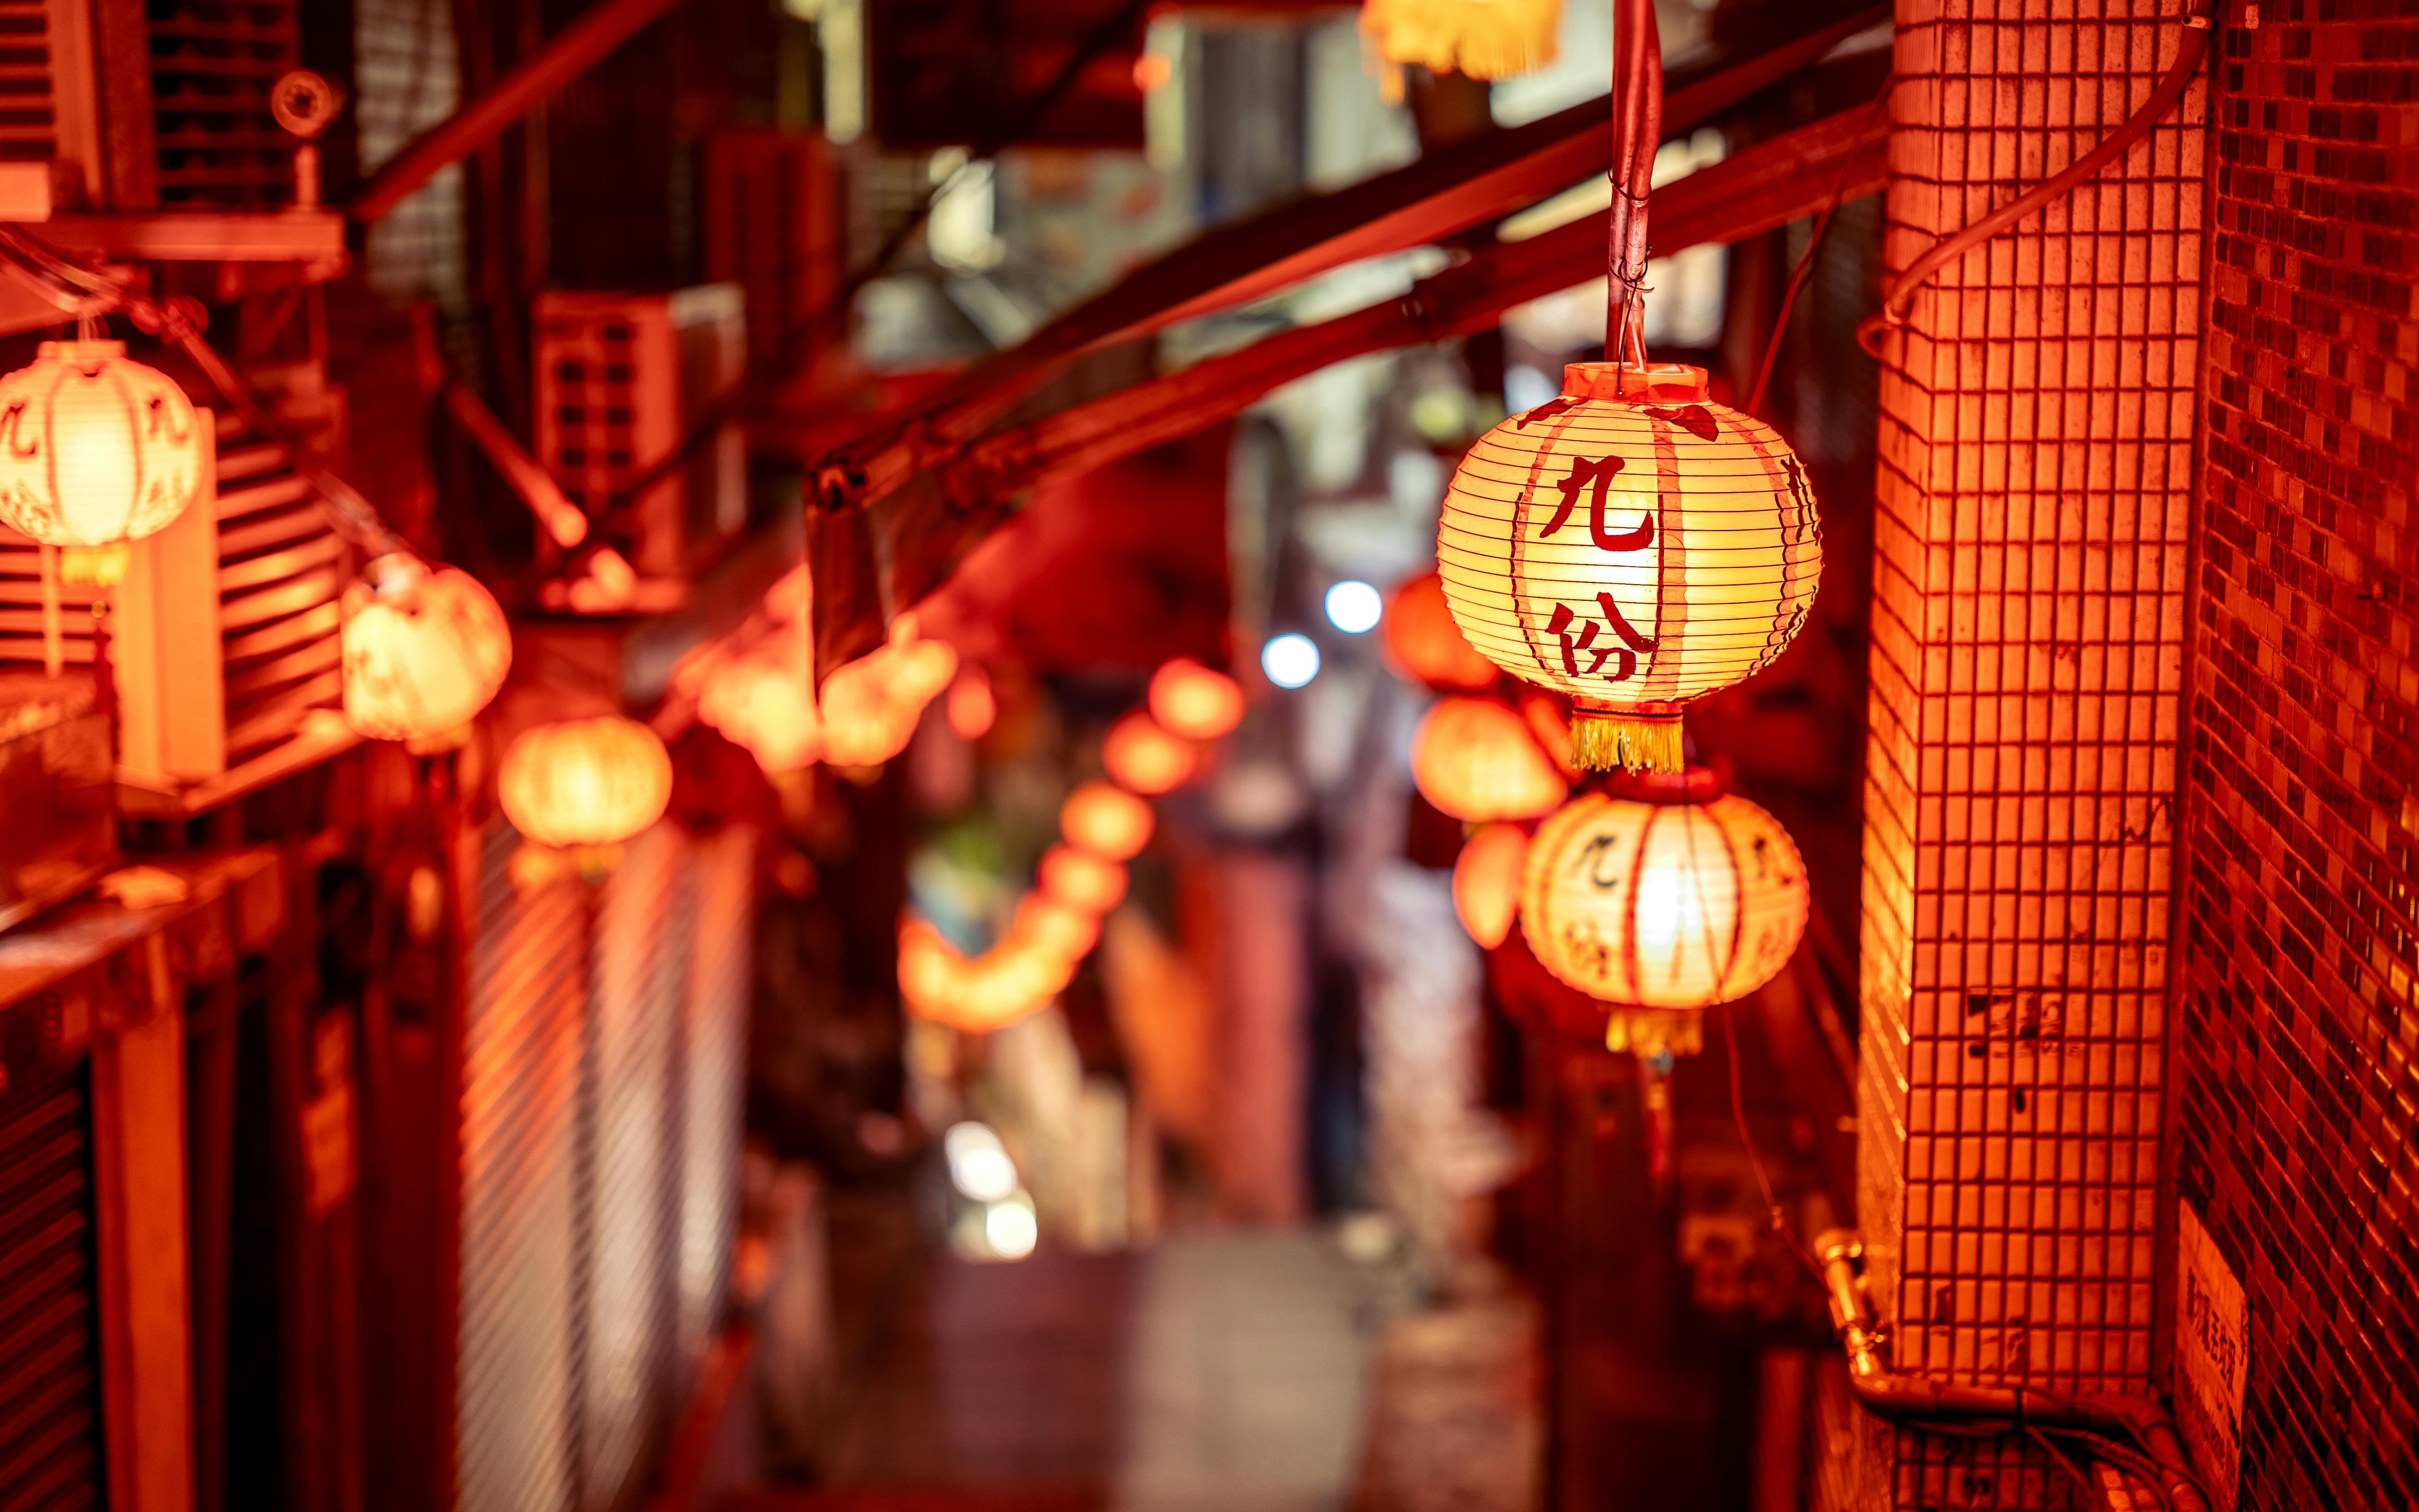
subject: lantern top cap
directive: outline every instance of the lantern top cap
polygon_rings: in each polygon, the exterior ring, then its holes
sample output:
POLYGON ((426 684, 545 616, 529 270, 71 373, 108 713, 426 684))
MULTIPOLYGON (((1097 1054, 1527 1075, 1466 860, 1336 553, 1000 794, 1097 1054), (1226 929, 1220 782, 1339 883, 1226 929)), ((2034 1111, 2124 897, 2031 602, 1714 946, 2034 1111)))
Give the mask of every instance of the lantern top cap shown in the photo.
POLYGON ((1679 363, 1650 363, 1642 367, 1633 363, 1592 362, 1566 364, 1563 393, 1570 398, 1639 402, 1705 402, 1711 397, 1707 371, 1703 367, 1679 363))
POLYGON ((1697 806, 1723 796, 1727 789, 1718 774, 1708 766, 1691 766, 1676 773, 1614 772, 1607 775, 1596 783, 1597 790, 1610 797, 1666 806, 1697 806))
POLYGON ((55 359, 71 363, 99 361, 125 357, 127 350, 126 343, 116 340, 95 339, 85 340, 44 341, 38 346, 38 358, 55 359))

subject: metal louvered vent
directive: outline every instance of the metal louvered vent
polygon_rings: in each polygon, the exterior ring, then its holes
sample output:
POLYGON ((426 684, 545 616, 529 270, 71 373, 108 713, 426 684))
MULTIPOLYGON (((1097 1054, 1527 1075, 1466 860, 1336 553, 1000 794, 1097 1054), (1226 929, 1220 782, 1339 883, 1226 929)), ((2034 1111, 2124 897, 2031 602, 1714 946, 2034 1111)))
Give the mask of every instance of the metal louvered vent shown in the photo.
MULTIPOLYGON (((304 711, 342 705, 338 603, 352 566, 347 544, 331 528, 306 481, 292 469, 281 449, 257 437, 231 415, 217 416, 220 629, 223 647, 227 762, 233 765, 290 736, 304 711)), ((324 451, 341 425, 341 408, 330 393, 309 408, 290 396, 280 405, 324 451)))
POLYGON ((0 1512, 72 1512, 102 1505, 105 1467, 101 1450, 87 1099, 80 1074, 74 1082, 0 1112, 0 1512))
POLYGON ((485 837, 462 1069, 460 1274, 457 1369, 456 1504, 461 1512, 568 1512, 573 1504, 583 1257, 580 1114, 585 1005, 586 902, 575 882, 558 881, 522 895, 506 871, 519 837, 499 823, 485 837))
POLYGON ((753 937, 755 835, 736 825, 693 845, 690 857, 692 903, 683 1067, 682 1199, 677 1257, 676 1392, 684 1396, 724 1306, 736 1227, 753 937))
POLYGON ((49 8, 44 0, 0 0, 0 161, 50 160, 57 155, 51 47, 49 43, 49 8))
POLYGON ((299 67, 300 46, 294 0, 149 0, 148 16, 159 194, 163 205, 277 206, 291 201, 294 140, 277 126, 270 111, 270 88, 278 78, 299 67))

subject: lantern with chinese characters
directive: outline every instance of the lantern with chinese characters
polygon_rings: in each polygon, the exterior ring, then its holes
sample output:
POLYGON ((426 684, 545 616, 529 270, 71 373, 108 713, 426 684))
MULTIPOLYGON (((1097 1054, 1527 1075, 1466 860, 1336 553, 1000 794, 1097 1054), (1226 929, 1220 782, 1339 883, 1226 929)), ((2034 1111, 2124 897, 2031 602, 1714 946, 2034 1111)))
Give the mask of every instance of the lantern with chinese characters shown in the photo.
POLYGON ((1103 765, 1110 776, 1131 792, 1155 796, 1173 791, 1191 777, 1197 762, 1194 747, 1166 731, 1145 711, 1133 711, 1119 718, 1104 737, 1102 753, 1103 765))
POLYGON ((1042 854, 1038 870, 1039 889, 1044 895, 1071 907, 1097 915, 1105 914, 1123 899, 1127 884, 1126 871, 1122 864, 1064 844, 1052 846, 1042 854))
POLYGON ((1163 664, 1152 675, 1148 691, 1148 706, 1152 717, 1171 733, 1189 740, 1212 741, 1230 732, 1240 721, 1246 705, 1242 691, 1233 679, 1193 659, 1179 657, 1163 664))
POLYGON ((1484 949, 1492 949, 1505 941, 1518 917, 1521 878, 1530 838, 1525 828, 1512 824, 1491 824, 1467 839, 1453 867, 1453 896, 1456 915, 1469 935, 1484 949))
POLYGON ((1061 806, 1062 833, 1071 845, 1100 857, 1121 862, 1132 858, 1147 845, 1154 826, 1154 817, 1148 803, 1104 781, 1095 780, 1081 784, 1061 806))
POLYGON ((199 416, 182 390, 166 375, 127 358, 123 342, 89 340, 43 342, 32 365, 0 378, 0 520, 44 545, 79 548, 110 546, 153 534, 174 521, 198 495, 206 482, 207 452, 199 416))
POLYGON ((1496 425, 1464 458, 1442 504, 1439 533, 1440 576, 1455 619, 1473 647, 1504 671, 1573 699, 1576 758, 1583 768, 1675 772, 1681 764, 1680 709, 1688 702, 1736 684, 1776 658, 1803 625, 1815 594, 1822 558, 1815 503, 1802 464, 1770 425, 1710 401, 1703 370, 1680 364, 1570 363, 1562 396, 1496 425))
POLYGON ((394 554, 373 561, 343 597, 340 637, 344 717, 353 729, 372 740, 427 741, 443 737, 468 724, 497 695, 512 664, 512 642, 508 623, 497 601, 475 579, 456 567, 433 568, 409 555, 394 554))
POLYGON ((1455 622, 1439 575, 1431 570, 1400 583, 1387 605, 1381 625, 1382 645, 1387 660, 1400 674, 1441 690, 1473 691, 1486 688, 1501 677, 1501 671, 1472 647, 1455 622))
POLYGON ((1738 998, 1772 979, 1786 964, 1806 926, 1809 885, 1796 850, 1780 825, 1759 807, 1723 792, 1709 771, 1694 769, 1678 776, 1634 779, 1577 796, 1541 824, 1528 852, 1522 876, 1520 918, 1524 936, 1541 963, 1559 980, 1602 1000, 1651 1009, 1701 1009, 1738 998))
POLYGON ((505 752, 498 773, 498 797, 507 818, 525 838, 555 848, 613 846, 637 836, 660 819, 670 799, 672 778, 671 761, 660 739, 645 725, 620 717, 607 716, 541 724, 521 733, 505 752))
POLYGON ((1414 784, 1430 804, 1447 815, 1472 822, 1532 818, 1549 812, 1565 797, 1568 785, 1520 714, 1487 698, 1455 698, 1440 702, 1422 720, 1413 736, 1411 763, 1414 784))

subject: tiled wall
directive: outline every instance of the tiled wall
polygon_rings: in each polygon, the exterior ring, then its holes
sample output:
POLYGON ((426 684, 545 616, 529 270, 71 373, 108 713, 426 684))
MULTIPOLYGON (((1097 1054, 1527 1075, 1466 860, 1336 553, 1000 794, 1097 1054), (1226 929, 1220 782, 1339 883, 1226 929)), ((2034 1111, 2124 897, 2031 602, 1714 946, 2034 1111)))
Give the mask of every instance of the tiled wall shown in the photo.
MULTIPOLYGON (((1867 802, 1859 1217, 1898 1367, 1946 1379, 2087 1391, 2144 1390, 2149 1381, 2172 806, 2180 703, 2203 187, 2204 87, 2197 83, 2151 136, 2092 183, 1947 270, 1884 348, 1867 802)), ((2025 184, 2056 173, 2144 100, 2184 35, 2181 0, 1900 0, 1886 262, 1893 271, 2025 184)), ((2013 1441, 1876 1433, 1861 1462, 1863 1507, 2059 1507, 2072 1494, 2054 1464, 2013 1441)))
POLYGON ((2419 934, 2419 748, 2414 748, 2412 493, 2419 465, 2411 372, 2419 349, 2419 14, 2407 0, 2268 0, 2257 30, 2229 4, 2217 97, 2200 569, 2191 595, 2195 621, 2186 808, 2186 929, 2180 934, 2178 1183, 2248 1294, 2248 1365, 2240 1505, 2258 1509, 2419 1507, 2413 1397, 2419 1395, 2419 1222, 2412 1210, 2419 1031, 2411 998, 2419 934))

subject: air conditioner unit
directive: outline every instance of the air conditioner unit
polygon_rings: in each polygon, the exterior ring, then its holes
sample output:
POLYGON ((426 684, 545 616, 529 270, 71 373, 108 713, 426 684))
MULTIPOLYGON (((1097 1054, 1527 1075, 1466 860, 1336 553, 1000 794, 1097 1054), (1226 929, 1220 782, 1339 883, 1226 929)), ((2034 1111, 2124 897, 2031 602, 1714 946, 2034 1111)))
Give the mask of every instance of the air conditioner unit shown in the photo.
MULTIPOLYGON (((665 294, 547 293, 535 301, 535 453, 568 493, 594 509, 622 493, 642 471, 674 451, 706 404, 744 377, 747 362, 745 298, 737 284, 711 284, 665 294)), ((726 426, 695 458, 609 522, 607 532, 643 579, 681 579, 747 522, 745 437, 736 424, 726 426)))

